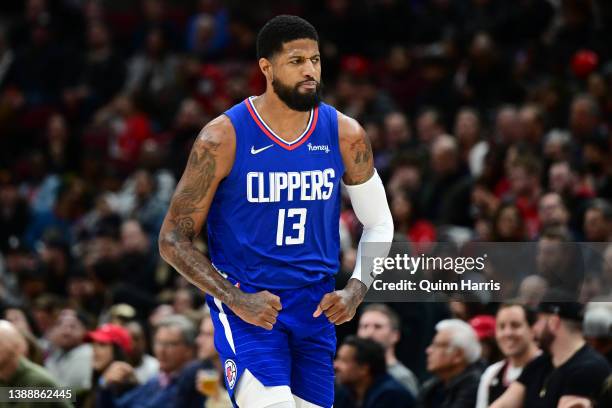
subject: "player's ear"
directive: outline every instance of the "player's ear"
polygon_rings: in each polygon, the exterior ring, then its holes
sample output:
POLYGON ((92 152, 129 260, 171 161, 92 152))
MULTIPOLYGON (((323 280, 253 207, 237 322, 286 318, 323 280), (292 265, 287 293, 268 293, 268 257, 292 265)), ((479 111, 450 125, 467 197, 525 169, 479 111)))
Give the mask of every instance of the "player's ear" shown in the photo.
POLYGON ((258 61, 260 69, 266 78, 267 80, 271 82, 273 78, 273 71, 272 64, 270 60, 262 57, 258 61))

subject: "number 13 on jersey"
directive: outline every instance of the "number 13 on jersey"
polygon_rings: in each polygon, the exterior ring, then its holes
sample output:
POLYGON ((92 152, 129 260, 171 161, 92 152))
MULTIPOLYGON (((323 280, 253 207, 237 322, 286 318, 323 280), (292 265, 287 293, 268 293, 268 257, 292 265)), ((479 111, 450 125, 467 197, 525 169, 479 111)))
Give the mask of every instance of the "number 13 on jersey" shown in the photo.
POLYGON ((307 208, 290 208, 288 209, 279 209, 276 239, 276 243, 278 246, 304 244, 305 229, 305 225, 307 212, 307 208), (285 230, 285 220, 294 222, 291 225, 291 229, 285 236, 284 228, 285 230))

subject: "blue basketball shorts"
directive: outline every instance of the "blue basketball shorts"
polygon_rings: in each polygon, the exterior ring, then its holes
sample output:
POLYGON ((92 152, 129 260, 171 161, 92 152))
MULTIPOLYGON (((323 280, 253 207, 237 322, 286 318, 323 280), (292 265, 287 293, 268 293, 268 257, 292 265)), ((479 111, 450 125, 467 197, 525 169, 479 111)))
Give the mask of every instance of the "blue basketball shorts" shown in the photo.
MULTIPOLYGON (((219 353, 224 370, 225 385, 235 406, 234 390, 243 372, 246 368, 265 386, 289 386, 293 394, 309 402, 324 407, 331 407, 334 399, 334 375, 333 362, 336 346, 335 327, 324 314, 314 319, 312 315, 324 295, 334 290, 334 280, 331 276, 323 281, 298 289, 268 290, 281 298, 282 309, 273 328, 269 331, 245 322, 233 313, 230 308, 208 294, 207 303, 210 309, 215 331, 214 335, 215 347, 219 353)), ((240 283, 240 290, 249 293, 253 293, 263 290, 240 283)), ((230 277, 228 280, 234 284, 238 283, 230 277)))

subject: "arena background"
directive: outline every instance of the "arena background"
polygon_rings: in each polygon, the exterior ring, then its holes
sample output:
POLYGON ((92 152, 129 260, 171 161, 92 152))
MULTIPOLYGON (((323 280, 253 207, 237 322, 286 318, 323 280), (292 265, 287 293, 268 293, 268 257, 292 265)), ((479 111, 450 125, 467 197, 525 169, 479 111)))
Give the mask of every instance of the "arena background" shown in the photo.
MULTIPOLYGON (((372 142, 376 166, 385 183, 398 239, 422 245, 442 241, 536 241, 545 235, 568 241, 609 242, 612 237, 612 137, 612 3, 602 0, 402 0, 254 1, 132 1, 31 0, 0 2, 0 295, 5 317, 17 321, 39 353, 30 355, 40 363, 52 352, 54 321, 64 308, 76 310, 90 329, 110 319, 142 321, 147 331, 158 316, 177 312, 197 321, 204 297, 159 258, 156 237, 193 140, 204 124, 244 98, 261 93, 266 86, 255 59, 255 33, 274 14, 297 14, 309 20, 319 30, 325 101, 360 121, 372 142)), ((435 322, 452 315, 463 319, 494 312, 495 305, 446 301, 435 303, 390 304, 401 315, 403 335, 396 354, 421 379, 427 378, 424 351, 433 336, 435 322)), ((337 285, 342 288, 353 266, 361 229, 346 201, 341 215, 342 263, 337 285)), ((580 296, 583 303, 611 295, 600 290, 612 281, 612 266, 603 265, 586 282, 580 296)), ((339 340, 356 331, 355 321, 337 328, 339 340)), ((205 237, 200 238, 201 250, 206 251, 205 237)))

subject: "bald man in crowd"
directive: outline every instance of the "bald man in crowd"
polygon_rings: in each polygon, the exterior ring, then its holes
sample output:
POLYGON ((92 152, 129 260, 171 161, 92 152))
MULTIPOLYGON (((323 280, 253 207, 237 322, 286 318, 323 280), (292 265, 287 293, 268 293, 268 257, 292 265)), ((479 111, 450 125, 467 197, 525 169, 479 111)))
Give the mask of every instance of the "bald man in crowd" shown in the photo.
MULTIPOLYGON (((44 388, 56 388, 60 386, 55 382, 47 371, 42 367, 29 361, 24 355, 27 348, 26 341, 13 324, 5 320, 0 320, 0 387, 19 388, 27 387, 44 388)), ((67 402, 37 403, 36 407, 72 407, 72 403, 67 402)), ((20 407, 24 408, 32 405, 28 402, 19 403, 9 405, 12 407, 20 407)), ((5 406, 1 402, 0 406, 5 406)))

